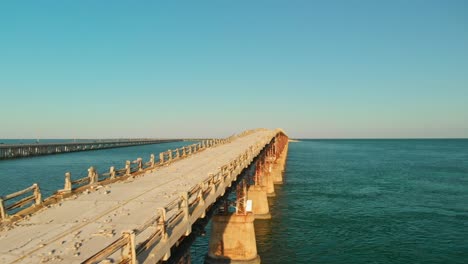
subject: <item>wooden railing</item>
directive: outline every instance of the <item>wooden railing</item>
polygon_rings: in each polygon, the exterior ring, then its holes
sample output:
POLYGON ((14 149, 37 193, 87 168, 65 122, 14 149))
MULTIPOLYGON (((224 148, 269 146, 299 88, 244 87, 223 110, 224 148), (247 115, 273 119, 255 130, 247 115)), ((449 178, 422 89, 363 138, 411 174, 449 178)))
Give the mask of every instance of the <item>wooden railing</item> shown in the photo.
MULTIPOLYGON (((153 218, 137 229, 133 230, 136 236, 151 228, 155 230, 144 238, 141 238, 142 242, 135 244, 135 253, 147 261, 156 263, 162 260, 167 260, 170 256, 171 248, 181 237, 190 235, 192 224, 200 218, 204 218, 207 210, 220 196, 224 195, 225 190, 234 182, 244 169, 247 168, 254 159, 263 149, 266 145, 270 143, 275 135, 271 135, 264 138, 259 142, 249 147, 246 151, 230 162, 222 167, 214 174, 210 174, 203 181, 192 187, 186 192, 180 193, 179 197, 168 204, 163 208, 158 209, 153 218)), ((85 261, 84 263, 97 263, 105 259, 112 258, 113 254, 118 250, 115 246, 117 242, 112 243, 85 261)), ((121 250, 127 250, 124 244, 121 244, 121 250)), ((116 240, 119 241, 123 239, 124 235, 116 240)), ((136 261, 129 263, 136 264, 136 261)), ((130 258, 126 255, 125 259, 130 258)), ((117 262, 120 260, 112 259, 117 262)), ((125 257, 121 257, 121 261, 125 257)))
POLYGON ((0 215, 1 219, 5 219, 9 217, 8 212, 9 211, 24 207, 28 204, 32 202, 32 206, 41 205, 42 201, 41 194, 38 184, 33 184, 33 185, 23 190, 4 196, 0 197, 0 215), (32 192, 32 194, 21 199, 9 205, 5 204, 6 201, 14 199, 29 193, 32 192))
MULTIPOLYGON (((253 130, 248 130, 236 135, 223 139, 216 139, 204 140, 200 143, 182 147, 174 150, 170 150, 159 153, 159 160, 155 160, 155 155, 151 154, 148 162, 143 162, 143 158, 138 158, 134 161, 126 160, 124 168, 117 169, 113 166, 109 168, 109 172, 98 174, 96 167, 89 167, 87 176, 78 179, 72 180, 72 176, 70 172, 65 172, 65 179, 64 188, 58 191, 53 195, 44 200, 41 199, 41 195, 38 183, 35 183, 30 187, 12 194, 0 197, 0 221, 8 220, 12 219, 9 211, 15 212, 18 208, 29 209, 39 208, 45 203, 50 204, 68 195, 79 193, 89 188, 93 188, 99 185, 105 185, 116 181, 121 180, 141 174, 146 171, 154 169, 159 166, 167 165, 171 163, 209 148, 228 143, 237 138, 245 136, 264 129, 257 129, 253 130), (22 199, 10 205, 6 205, 5 201, 11 200, 24 194, 30 191, 34 191, 33 195, 22 199), (35 201, 29 208, 24 208, 29 202, 35 201)), ((19 211, 14 214, 21 214, 22 211, 19 211)), ((35 210, 29 210, 28 213, 31 213, 35 210)))
POLYGON ((120 250, 121 252, 121 259, 119 263, 136 263, 135 238, 135 233, 132 231, 125 231, 120 238, 115 241, 105 249, 108 251, 104 252, 100 252, 95 255, 82 263, 85 264, 93 264, 103 260, 108 257, 107 254, 111 255, 120 250))

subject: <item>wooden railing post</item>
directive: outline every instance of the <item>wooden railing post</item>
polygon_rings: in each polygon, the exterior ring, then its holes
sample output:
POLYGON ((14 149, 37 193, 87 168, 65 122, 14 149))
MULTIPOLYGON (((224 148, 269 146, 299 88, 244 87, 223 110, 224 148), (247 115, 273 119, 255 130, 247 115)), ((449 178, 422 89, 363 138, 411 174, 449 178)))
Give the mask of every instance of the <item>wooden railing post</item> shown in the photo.
POLYGON ((186 155, 186 151, 185 147, 186 146, 182 147, 182 157, 185 157, 186 155))
MULTIPOLYGON (((161 243, 167 244, 168 242, 168 234, 166 228, 166 209, 164 208, 160 208, 158 209, 160 216, 158 222, 158 229, 161 230, 161 243)), ((171 255, 170 250, 170 246, 167 246, 163 248, 167 248, 167 249, 163 258, 164 261, 168 259, 169 259, 170 255, 171 255)))
POLYGON ((180 158, 180 154, 179 149, 178 147, 175 151, 176 151, 176 159, 180 158))
POLYGON ((97 173, 94 167, 90 167, 88 170, 89 185, 91 185, 96 184, 98 180, 97 173))
POLYGON ((191 235, 190 234, 192 230, 191 229, 190 218, 189 207, 188 192, 182 192, 181 195, 181 208, 183 212, 184 217, 183 221, 185 222, 186 227, 185 236, 191 235))
POLYGON ((138 171, 143 171, 143 164, 142 159, 140 156, 138 159, 137 157, 138 171))
POLYGON ((62 189, 66 192, 70 192, 72 191, 71 174, 70 172, 66 172, 65 175, 65 180, 64 189, 62 189))
POLYGON ((155 164, 155 156, 156 155, 152 154, 150 156, 150 167, 153 168, 155 164))
POLYGON ((159 154, 160 164, 162 164, 164 163, 164 152, 162 152, 159 154))
MULTIPOLYGON (((199 206, 203 208, 203 207, 205 204, 204 193, 204 189, 205 185, 204 183, 200 183, 199 186, 200 189, 197 196, 198 200, 199 200, 198 205, 199 206)), ((203 212, 201 216, 201 218, 204 218, 206 216, 206 212, 204 209, 203 212)))
POLYGON ((4 202, 2 198, 0 198, 0 215, 1 219, 0 220, 5 220, 8 216, 5 209, 4 202))
POLYGON ((210 195, 215 195, 216 191, 216 185, 214 181, 214 174, 210 173, 209 175, 210 179, 209 183, 210 189, 210 195))
POLYGON ((128 160, 127 159, 125 166, 125 175, 127 176, 131 174, 131 162, 128 160))
POLYGON ((128 260, 130 261, 125 263, 137 264, 136 255, 135 238, 135 234, 133 230, 131 231, 125 231, 124 230, 123 235, 127 240, 127 244, 122 248, 121 255, 122 260, 128 260))
POLYGON ((110 177, 110 179, 115 179, 116 174, 115 167, 113 166, 111 166, 109 171, 110 177))
POLYGON ((35 205, 38 205, 42 204, 42 197, 39 186, 36 182, 34 185, 33 183, 34 189, 34 195, 35 201, 35 205))
POLYGON ((171 161, 172 161, 172 150, 168 150, 168 160, 171 161))

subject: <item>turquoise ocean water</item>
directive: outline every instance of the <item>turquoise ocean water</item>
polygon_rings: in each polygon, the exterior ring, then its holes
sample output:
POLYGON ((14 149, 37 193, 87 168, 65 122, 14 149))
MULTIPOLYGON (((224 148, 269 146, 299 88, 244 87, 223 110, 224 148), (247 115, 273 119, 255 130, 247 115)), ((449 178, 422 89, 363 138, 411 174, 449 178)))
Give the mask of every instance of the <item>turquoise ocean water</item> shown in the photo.
MULTIPOLYGON (((271 200, 272 220, 257 221, 255 225, 259 253, 264 263, 468 263, 468 139, 442 140, 305 140, 290 144, 284 184, 276 187, 276 197, 271 200)), ((84 176, 87 168, 92 165, 103 171, 112 165, 123 164, 126 159, 135 159, 141 156, 147 159, 150 153, 155 153, 189 143, 172 143, 74 153, 4 161, 0 161, 0 195, 21 189, 33 182, 39 182, 47 192, 62 187, 64 173, 70 169, 73 175, 84 176)), ((210 231, 208 225, 206 236, 198 237, 191 249, 192 263, 202 263, 207 249, 210 231)))

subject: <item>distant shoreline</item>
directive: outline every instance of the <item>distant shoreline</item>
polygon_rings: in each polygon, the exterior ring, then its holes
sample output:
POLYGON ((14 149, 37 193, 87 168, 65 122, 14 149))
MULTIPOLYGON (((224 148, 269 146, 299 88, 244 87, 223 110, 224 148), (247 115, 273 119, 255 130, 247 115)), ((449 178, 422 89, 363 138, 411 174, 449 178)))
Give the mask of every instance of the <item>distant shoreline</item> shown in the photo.
POLYGON ((299 140, 293 139, 289 139, 288 142, 302 142, 299 140))

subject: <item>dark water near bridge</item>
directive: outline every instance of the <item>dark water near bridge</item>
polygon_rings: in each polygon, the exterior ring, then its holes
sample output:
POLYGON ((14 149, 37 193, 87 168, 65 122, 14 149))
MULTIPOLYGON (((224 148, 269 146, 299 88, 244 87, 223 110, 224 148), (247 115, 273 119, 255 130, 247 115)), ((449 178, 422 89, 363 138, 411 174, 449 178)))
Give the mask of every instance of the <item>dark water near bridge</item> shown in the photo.
MULTIPOLYGON (((306 140, 296 143, 290 143, 285 183, 276 189, 277 196, 271 200, 272 221, 257 221, 256 226, 258 250, 263 263, 468 263, 468 139, 456 140, 306 140)), ((150 154, 172 149, 191 142, 171 143, 73 153, 12 160, 0 161, 0 196, 28 186, 33 182, 39 182, 47 192, 62 188, 64 172, 69 171, 76 177, 84 176, 87 168, 93 165, 103 172, 113 165, 123 165, 125 161, 143 157, 147 160, 150 154)), ((202 263, 206 252, 210 231, 208 227, 206 236, 197 238, 191 250, 192 263, 202 263)))

